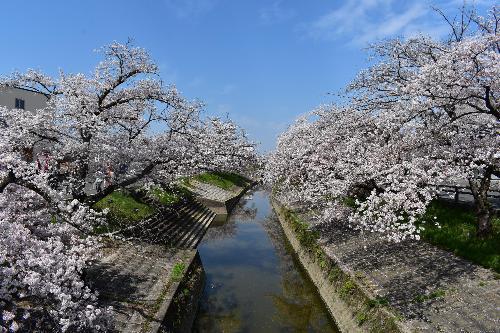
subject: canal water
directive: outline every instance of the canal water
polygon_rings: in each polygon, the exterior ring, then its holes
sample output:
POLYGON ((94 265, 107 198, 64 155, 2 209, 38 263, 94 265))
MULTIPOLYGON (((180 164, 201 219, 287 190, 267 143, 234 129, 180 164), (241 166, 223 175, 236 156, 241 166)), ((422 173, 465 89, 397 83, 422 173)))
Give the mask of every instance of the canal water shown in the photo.
POLYGON ((218 226, 212 226, 198 248, 206 275, 205 288, 192 332, 339 332, 330 318, 316 290, 297 260, 271 208, 268 193, 261 190, 257 190, 243 198, 233 212, 228 221, 218 226))

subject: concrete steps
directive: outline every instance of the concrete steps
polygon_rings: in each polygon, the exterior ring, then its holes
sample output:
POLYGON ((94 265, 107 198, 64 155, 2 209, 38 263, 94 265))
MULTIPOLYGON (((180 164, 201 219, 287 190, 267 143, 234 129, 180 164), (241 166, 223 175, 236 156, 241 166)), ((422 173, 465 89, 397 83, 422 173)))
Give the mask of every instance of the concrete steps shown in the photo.
POLYGON ((194 249, 201 240, 205 233, 208 229, 216 214, 199 202, 195 200, 191 200, 179 204, 168 209, 149 202, 151 200, 145 199, 144 201, 156 207, 160 212, 151 218, 135 228, 132 228, 124 232, 124 236, 155 244, 161 244, 181 249, 194 249))
POLYGON ((152 197, 139 194, 140 200, 155 208, 158 213, 137 225, 126 230, 121 234, 125 237, 142 241, 153 244, 161 244, 169 247, 183 249, 194 249, 199 244, 212 222, 222 222, 226 220, 229 212, 247 188, 234 188, 231 190, 227 190, 208 184, 193 180, 189 189, 196 196, 169 207, 164 206, 152 197))

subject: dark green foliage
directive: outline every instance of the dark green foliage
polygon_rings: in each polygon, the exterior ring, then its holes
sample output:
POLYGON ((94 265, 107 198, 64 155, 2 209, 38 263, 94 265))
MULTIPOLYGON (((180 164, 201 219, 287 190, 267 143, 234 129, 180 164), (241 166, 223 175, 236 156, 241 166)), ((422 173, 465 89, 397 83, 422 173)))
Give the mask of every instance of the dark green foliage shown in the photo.
POLYGON ((346 206, 352 208, 356 208, 359 206, 356 203, 356 198, 352 197, 346 197, 342 198, 342 203, 346 206))
POLYGON ((414 297, 414 302, 418 302, 420 303, 437 298, 442 297, 445 295, 445 291, 441 289, 438 289, 429 294, 421 295, 414 297))
POLYGON ((388 298, 377 296, 374 300, 370 299, 367 303, 368 307, 372 308, 378 306, 387 306, 389 303, 387 299, 388 298))

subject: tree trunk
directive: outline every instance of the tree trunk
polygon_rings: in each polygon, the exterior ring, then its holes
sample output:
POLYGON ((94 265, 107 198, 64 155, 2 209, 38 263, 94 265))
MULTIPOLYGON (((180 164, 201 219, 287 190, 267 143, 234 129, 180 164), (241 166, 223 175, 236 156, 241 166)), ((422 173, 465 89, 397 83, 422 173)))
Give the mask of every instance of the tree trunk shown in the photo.
POLYGON ((477 233, 478 237, 483 238, 491 234, 492 228, 492 215, 490 209, 490 204, 487 196, 490 185, 490 182, 492 174, 492 170, 489 166, 479 178, 469 179, 469 182, 472 194, 474 198, 477 221, 478 225, 477 229, 477 233))
POLYGON ((492 230, 492 226, 491 215, 489 209, 485 209, 487 210, 477 211, 478 225, 477 233, 478 237, 483 238, 487 237, 491 232, 492 230))

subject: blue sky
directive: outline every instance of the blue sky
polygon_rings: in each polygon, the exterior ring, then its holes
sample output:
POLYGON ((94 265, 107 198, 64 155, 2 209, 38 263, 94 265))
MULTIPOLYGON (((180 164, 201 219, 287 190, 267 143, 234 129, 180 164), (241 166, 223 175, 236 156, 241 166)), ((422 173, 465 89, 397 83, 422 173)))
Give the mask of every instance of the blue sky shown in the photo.
MULTIPOLYGON (((246 129, 252 139, 261 142, 261 151, 272 149, 277 134, 285 129, 298 115, 309 111, 320 104, 332 101, 337 93, 368 63, 365 48, 370 41, 397 36, 408 36, 421 32, 440 38, 445 37, 448 31, 443 21, 429 6, 434 5, 451 14, 463 3, 459 0, 423 1, 372 0, 323 1, 225 0, 89 1, 11 1, 2 3, 0 45, 0 75, 35 67, 55 76, 58 71, 90 73, 100 57, 93 50, 113 41, 125 42, 131 36, 137 45, 146 48, 160 66, 163 81, 175 84, 186 97, 205 101, 207 115, 228 115, 246 129)), ((479 12, 485 12, 495 1, 482 0, 475 2, 479 12)))

